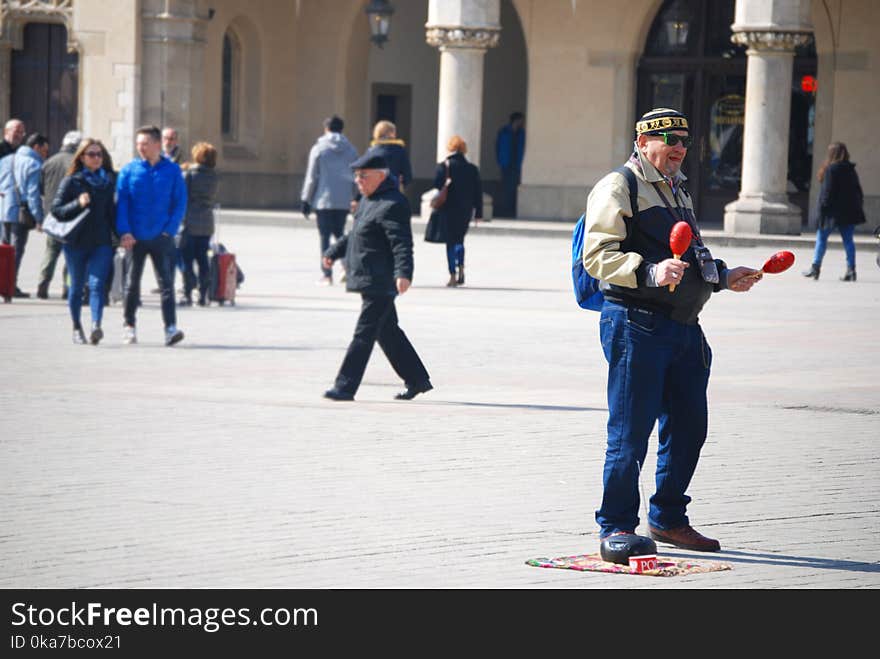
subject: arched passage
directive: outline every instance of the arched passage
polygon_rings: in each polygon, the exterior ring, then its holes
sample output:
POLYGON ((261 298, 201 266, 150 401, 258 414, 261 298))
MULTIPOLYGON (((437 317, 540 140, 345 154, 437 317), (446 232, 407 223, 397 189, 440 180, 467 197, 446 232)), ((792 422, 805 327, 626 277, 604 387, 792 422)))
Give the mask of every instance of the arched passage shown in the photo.
MULTIPOLYGON (((500 10, 501 36, 498 46, 488 49, 485 59, 483 98, 483 111, 480 166, 484 192, 495 200, 499 198, 501 173, 495 158, 495 140, 499 128, 508 122, 509 115, 514 112, 526 112, 528 93, 528 59, 526 42, 520 18, 516 8, 511 0, 502 0, 500 10)), ((497 212, 497 206, 493 211, 494 216, 497 212)))
MULTIPOLYGON (((736 0, 719 0, 711 3, 698 0, 665 0, 654 17, 638 67, 637 117, 654 107, 674 107, 689 116, 694 143, 682 169, 689 179, 688 188, 693 197, 696 211, 703 225, 722 224, 725 205, 737 198, 740 189, 742 166, 742 137, 744 118, 747 57, 743 47, 734 45, 730 40, 736 0)), ((815 50, 811 46, 795 52, 789 144, 789 199, 802 209, 804 220, 807 215, 813 140, 813 120, 815 113, 815 93, 801 88, 802 76, 816 76, 815 50)))

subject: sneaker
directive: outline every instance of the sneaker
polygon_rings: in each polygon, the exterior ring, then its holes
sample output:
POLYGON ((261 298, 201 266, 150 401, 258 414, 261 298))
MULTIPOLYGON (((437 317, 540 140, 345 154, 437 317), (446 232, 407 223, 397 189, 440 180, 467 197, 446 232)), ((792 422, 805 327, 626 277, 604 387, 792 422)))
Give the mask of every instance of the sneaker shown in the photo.
POLYGON ((93 345, 98 345, 102 338, 103 338, 104 334, 100 326, 96 324, 93 324, 89 339, 89 343, 93 345))
POLYGON ((122 340, 123 344, 137 344, 136 329, 134 326, 128 325, 124 325, 123 332, 123 338, 122 340))
POLYGON ((332 284, 332 278, 330 277, 323 277, 317 281, 316 284, 318 286, 331 286, 332 284))
POLYGON ((181 341, 184 337, 184 333, 173 325, 166 328, 165 333, 165 346, 172 346, 177 343, 181 341))
POLYGON ((73 328, 73 343, 77 345, 86 345, 86 338, 82 329, 83 328, 73 328))

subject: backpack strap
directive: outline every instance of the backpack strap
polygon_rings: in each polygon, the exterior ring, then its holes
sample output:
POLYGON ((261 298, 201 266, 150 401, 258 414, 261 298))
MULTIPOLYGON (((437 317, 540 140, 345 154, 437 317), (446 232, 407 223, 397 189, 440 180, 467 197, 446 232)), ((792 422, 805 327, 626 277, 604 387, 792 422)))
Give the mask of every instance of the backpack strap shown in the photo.
POLYGON ((635 174, 630 168, 624 165, 616 169, 615 171, 623 175, 627 182, 629 191, 629 195, 632 213, 632 219, 635 219, 639 212, 638 205, 638 186, 635 174))
POLYGON ((629 235, 631 231, 631 222, 635 220, 639 214, 638 201, 638 185, 635 173, 629 167, 621 166, 614 171, 622 174, 627 182, 629 193, 629 197, 632 213, 632 218, 624 218, 627 229, 627 238, 621 242, 621 251, 627 251, 629 235))

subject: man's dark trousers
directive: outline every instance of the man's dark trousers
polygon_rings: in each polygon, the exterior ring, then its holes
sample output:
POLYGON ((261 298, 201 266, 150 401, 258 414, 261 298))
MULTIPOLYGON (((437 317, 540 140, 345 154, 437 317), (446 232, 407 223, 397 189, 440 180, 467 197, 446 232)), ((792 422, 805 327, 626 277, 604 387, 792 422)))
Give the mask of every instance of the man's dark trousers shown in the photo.
POLYGON ((644 465, 650 433, 659 419, 658 435, 659 439, 655 493, 650 499, 649 522, 652 527, 667 530, 690 524, 685 510, 691 499, 685 493, 691 481, 707 432, 707 391, 712 355, 699 324, 687 325, 676 322, 659 313, 628 307, 605 300, 600 321, 600 339, 608 364, 608 440, 603 478, 604 490, 601 508, 595 513, 603 537, 617 531, 634 531, 639 522, 639 469, 644 465))
POLYGON ((518 188, 521 178, 521 172, 512 167, 502 169, 502 191, 501 198, 502 202, 498 212, 499 216, 509 217, 513 218, 517 217, 517 204, 518 188))
POLYGON ((29 229, 20 223, 14 222, 3 222, 2 243, 11 245, 16 249, 15 258, 16 277, 17 276, 28 239, 29 229))
POLYGON ((176 249, 173 237, 163 234, 147 240, 137 240, 132 250, 132 261, 125 287, 125 305, 124 316, 126 325, 135 326, 136 322, 135 317, 140 297, 141 280, 146 259, 149 255, 154 267, 159 285, 160 291, 163 321, 166 328, 176 324, 176 308, 174 299, 173 280, 176 261, 176 249))
POLYGON ((360 384, 372 351, 374 343, 378 342, 394 370, 407 386, 421 384, 429 380, 429 375, 418 355, 403 331, 399 328, 393 295, 381 295, 377 296, 362 294, 362 309, 355 328, 354 335, 335 381, 335 388, 354 395, 360 384))
MULTIPOLYGON (((331 235, 338 239, 342 237, 344 233, 348 211, 344 209, 326 209, 316 211, 317 217, 317 224, 320 236, 321 257, 324 253, 329 248, 331 235)), ((322 272, 325 277, 332 277, 332 270, 325 269, 322 263, 321 268, 322 272)))

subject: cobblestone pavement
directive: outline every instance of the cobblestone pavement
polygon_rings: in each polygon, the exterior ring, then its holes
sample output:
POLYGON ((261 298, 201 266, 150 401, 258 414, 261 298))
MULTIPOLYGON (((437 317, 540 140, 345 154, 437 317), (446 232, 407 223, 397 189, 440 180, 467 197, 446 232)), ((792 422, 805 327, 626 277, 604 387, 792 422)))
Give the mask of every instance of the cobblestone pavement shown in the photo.
MULTIPOLYGON (((402 324, 432 374, 435 390, 408 403, 390 400, 401 385, 377 348, 355 403, 332 403, 320 397, 335 375, 354 325, 360 299, 338 285, 318 288, 318 235, 312 228, 226 224, 221 240, 237 253, 246 277, 236 307, 179 309, 179 323, 187 338, 175 348, 164 348, 157 295, 147 295, 139 316, 139 345, 122 346, 120 305, 106 309, 106 339, 98 348, 71 344, 68 315, 55 280, 50 301, 20 300, 0 307, 0 354, 4 376, 0 430, 0 587, 523 588, 873 588, 880 586, 880 481, 878 477, 880 277, 873 250, 859 246, 858 283, 842 283, 843 251, 829 250, 819 282, 799 276, 811 257, 808 245, 797 243, 795 269, 764 280, 750 295, 716 294, 702 316, 715 355, 710 390, 710 435, 692 486, 689 513, 696 528, 721 540, 723 552, 708 557, 660 545, 660 555, 724 560, 732 571, 664 579, 532 568, 525 560, 597 551, 594 511, 599 499, 606 424, 605 365, 597 338, 597 315, 576 309, 570 292, 568 237, 514 236, 484 230, 467 238, 467 287, 447 289, 444 249, 417 239, 415 287, 397 304, 402 324)), ((714 251, 731 264, 761 265, 772 248, 727 246, 714 251)), ((43 244, 35 233, 25 256, 21 284, 33 293, 43 244)), ((654 458, 649 459, 643 486, 650 495, 654 458)), ((152 289, 152 271, 146 267, 144 291, 152 289)))

